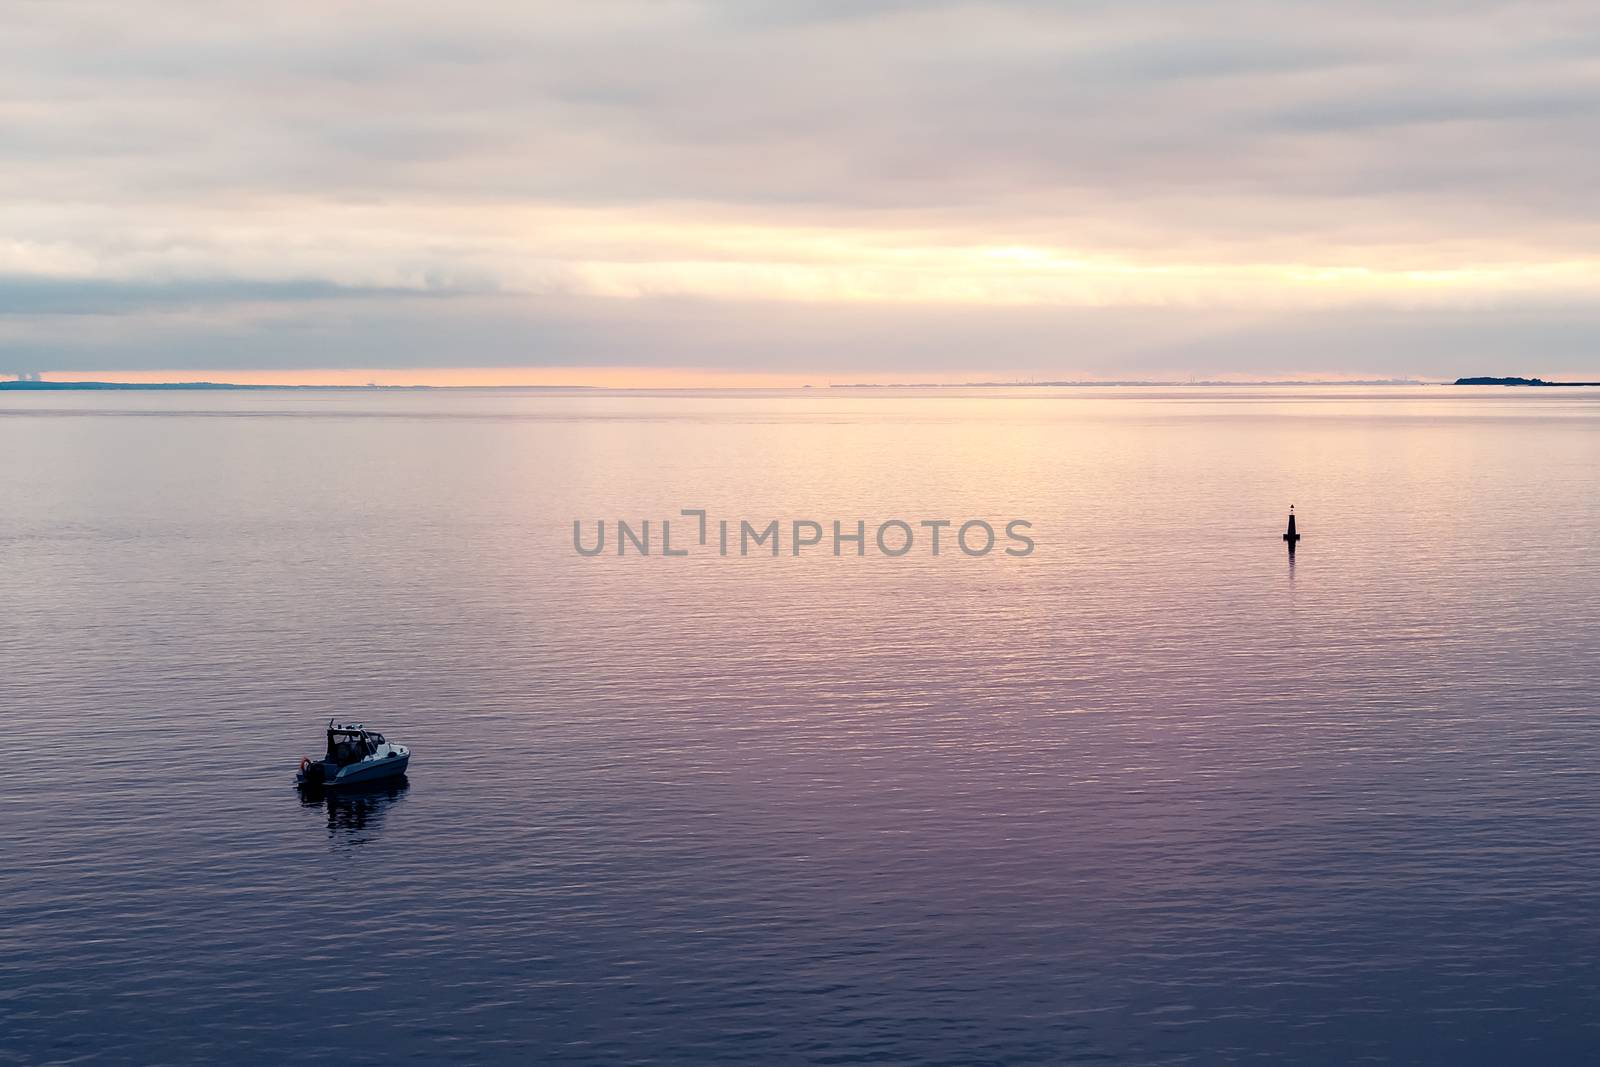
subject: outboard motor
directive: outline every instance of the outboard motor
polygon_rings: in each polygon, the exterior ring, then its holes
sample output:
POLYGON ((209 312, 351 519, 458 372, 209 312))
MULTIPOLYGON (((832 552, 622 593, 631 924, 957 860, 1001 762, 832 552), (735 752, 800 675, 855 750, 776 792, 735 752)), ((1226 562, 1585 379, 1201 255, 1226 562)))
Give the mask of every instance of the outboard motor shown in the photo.
POLYGON ((320 762, 309 762, 303 770, 303 780, 305 785, 312 786, 321 786, 325 780, 325 774, 324 765, 320 762))

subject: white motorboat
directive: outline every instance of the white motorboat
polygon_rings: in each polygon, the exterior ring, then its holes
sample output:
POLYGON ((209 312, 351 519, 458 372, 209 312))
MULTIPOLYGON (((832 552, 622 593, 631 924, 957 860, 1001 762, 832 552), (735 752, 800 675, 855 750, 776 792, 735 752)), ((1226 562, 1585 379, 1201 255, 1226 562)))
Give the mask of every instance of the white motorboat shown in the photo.
POLYGON ((407 747, 390 742, 379 732, 368 730, 362 723, 342 724, 330 720, 326 730, 327 742, 326 754, 321 760, 302 759, 296 778, 297 785, 309 787, 328 787, 373 782, 403 776, 409 763, 410 751, 407 747))

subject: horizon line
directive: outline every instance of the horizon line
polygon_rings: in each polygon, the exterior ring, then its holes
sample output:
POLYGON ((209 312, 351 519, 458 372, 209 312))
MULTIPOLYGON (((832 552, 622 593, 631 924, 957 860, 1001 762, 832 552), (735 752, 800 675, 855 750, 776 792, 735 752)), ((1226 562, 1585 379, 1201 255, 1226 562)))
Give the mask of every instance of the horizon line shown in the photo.
POLYGON ((148 381, 103 379, 47 379, 30 377, 0 381, 0 390, 12 392, 183 390, 209 391, 318 390, 341 391, 505 391, 528 390, 561 391, 685 391, 950 389, 1118 388, 1158 387, 1163 388, 1395 386, 1451 385, 1451 381, 1412 378, 1320 379, 1039 379, 948 381, 835 382, 792 384, 761 383, 645 384, 545 383, 426 383, 236 382, 205 379, 148 381))

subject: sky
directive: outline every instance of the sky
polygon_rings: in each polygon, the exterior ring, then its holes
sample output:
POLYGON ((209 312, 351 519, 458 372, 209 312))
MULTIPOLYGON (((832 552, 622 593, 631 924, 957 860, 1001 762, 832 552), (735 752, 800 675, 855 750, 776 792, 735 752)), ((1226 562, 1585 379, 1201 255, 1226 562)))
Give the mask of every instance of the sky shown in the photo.
POLYGON ((55 377, 630 384, 1069 379, 1453 377, 1472 373, 1600 378, 1600 4, 1585 2, 995 2, 761 2, 409 3, 0 0, 0 371, 55 377))

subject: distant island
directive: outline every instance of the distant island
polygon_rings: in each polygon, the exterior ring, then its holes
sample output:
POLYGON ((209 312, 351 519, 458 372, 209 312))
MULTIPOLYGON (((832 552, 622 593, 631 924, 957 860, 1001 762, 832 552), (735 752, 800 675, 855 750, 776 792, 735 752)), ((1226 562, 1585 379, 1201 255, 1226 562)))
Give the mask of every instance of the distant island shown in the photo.
POLYGON ((1600 386, 1600 382, 1554 382, 1536 378, 1508 377, 1488 377, 1468 377, 1458 378, 1453 384, 1458 385, 1522 386, 1545 387, 1585 387, 1600 386))
POLYGON ((98 381, 50 381, 31 378, 15 380, 0 380, 0 391, 298 391, 382 391, 386 392, 409 391, 438 391, 486 389, 564 391, 594 390, 598 387, 581 385, 543 386, 471 386, 348 384, 250 384, 207 382, 182 382, 150 383, 98 381))
POLYGON ((333 385, 298 385, 244 384, 205 382, 131 383, 99 381, 47 381, 34 379, 0 381, 0 391, 66 391, 89 390, 271 390, 329 389, 350 390, 417 390, 434 388, 429 386, 333 385))

